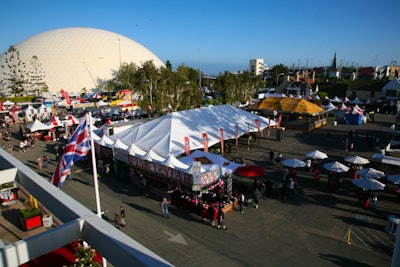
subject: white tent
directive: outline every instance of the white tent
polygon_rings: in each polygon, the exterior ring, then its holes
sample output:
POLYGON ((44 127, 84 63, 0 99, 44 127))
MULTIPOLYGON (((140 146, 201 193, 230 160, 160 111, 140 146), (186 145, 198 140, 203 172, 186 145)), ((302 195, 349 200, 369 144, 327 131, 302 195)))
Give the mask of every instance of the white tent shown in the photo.
POLYGON ((343 101, 336 96, 334 98, 330 100, 330 102, 335 103, 342 103, 343 101))
POLYGON ((202 162, 201 166, 207 171, 217 168, 221 168, 222 174, 223 175, 227 174, 228 173, 233 173, 238 168, 244 165, 238 163, 232 162, 226 159, 220 155, 218 154, 214 154, 198 150, 196 150, 188 156, 178 159, 182 162, 186 164, 191 166, 195 160, 196 158, 196 160, 201 162, 203 157, 206 160, 202 162))
MULTIPOLYGON (((267 128, 269 122, 267 118, 260 116, 251 113, 229 105, 220 105, 170 113, 154 120, 138 125, 120 133, 116 134, 124 144, 130 144, 133 140, 137 146, 146 152, 151 147, 154 152, 165 158, 171 153, 175 156, 183 154, 185 150, 184 141, 185 137, 189 137, 190 150, 204 148, 202 134, 207 134, 208 145, 211 146, 220 142, 220 129, 223 129, 223 139, 235 139, 236 128, 236 124, 238 129, 238 137, 248 132, 257 132, 258 130, 256 121, 258 120, 260 130, 267 128)), ((271 119, 271 126, 277 125, 271 119)))
POLYGON ((11 108, 10 107, 15 105, 15 103, 9 100, 6 100, 3 104, 3 106, 7 106, 7 108, 11 108))
POLYGON ((52 127, 43 123, 38 120, 35 120, 34 122, 27 125, 26 124, 26 128, 30 130, 30 132, 34 132, 42 130, 50 130, 52 127))

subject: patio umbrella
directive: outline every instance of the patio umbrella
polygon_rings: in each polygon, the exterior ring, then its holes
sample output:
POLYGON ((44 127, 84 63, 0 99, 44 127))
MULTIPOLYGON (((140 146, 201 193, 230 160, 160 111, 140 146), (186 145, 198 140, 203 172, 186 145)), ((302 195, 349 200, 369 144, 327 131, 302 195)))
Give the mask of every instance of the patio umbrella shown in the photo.
POLYGON ((357 156, 349 156, 344 158, 344 161, 355 164, 362 165, 370 163, 371 162, 367 159, 356 155, 357 156))
POLYGON ((385 176, 385 173, 381 171, 377 170, 373 168, 364 168, 366 169, 358 170, 357 172, 359 176, 366 178, 373 178, 377 179, 381 178, 385 176))
POLYGON ((243 166, 238 168, 235 173, 242 176, 249 177, 257 177, 262 175, 265 173, 265 169, 262 168, 258 166, 253 166, 249 165, 247 166, 243 166))
POLYGON ((386 178, 395 184, 400 184, 400 174, 395 174, 397 175, 390 175, 386 178))
POLYGON ((354 184, 358 187, 367 189, 368 190, 383 190, 385 186, 386 185, 374 179, 364 178, 360 178, 362 179, 355 179, 351 182, 354 184))
POLYGON ((282 165, 288 167, 294 168, 301 167, 305 167, 306 165, 307 164, 303 161, 295 158, 289 158, 291 159, 287 159, 283 161, 282 160, 282 165))
POLYGON ((323 166, 326 170, 336 172, 346 172, 350 169, 347 166, 339 162, 335 161, 336 162, 332 162, 324 164, 323 166))
POLYGON ((314 151, 310 151, 306 153, 306 157, 314 159, 324 159, 328 158, 328 155, 327 154, 322 152, 318 150, 312 150, 314 151))

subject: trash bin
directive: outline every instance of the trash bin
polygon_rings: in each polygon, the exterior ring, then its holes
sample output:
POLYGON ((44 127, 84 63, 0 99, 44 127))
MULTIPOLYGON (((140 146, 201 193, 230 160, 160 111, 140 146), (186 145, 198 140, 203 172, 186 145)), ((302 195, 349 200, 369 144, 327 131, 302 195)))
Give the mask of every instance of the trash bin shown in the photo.
POLYGON ((283 127, 278 127, 277 130, 276 135, 277 133, 276 138, 277 136, 277 141, 282 141, 284 138, 284 132, 285 128, 283 127))

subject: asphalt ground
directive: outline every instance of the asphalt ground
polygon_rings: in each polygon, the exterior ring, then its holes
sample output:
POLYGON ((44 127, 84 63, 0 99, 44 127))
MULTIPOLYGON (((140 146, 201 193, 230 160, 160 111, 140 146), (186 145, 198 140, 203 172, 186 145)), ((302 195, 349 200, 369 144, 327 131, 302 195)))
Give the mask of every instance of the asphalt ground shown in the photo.
MULTIPOLYGON (((384 231, 388 223, 387 216, 399 213, 399 206, 394 191, 396 186, 382 179, 386 184, 385 190, 380 193, 377 205, 374 209, 364 209, 358 204, 356 195, 357 189, 351 182, 351 177, 345 177, 340 188, 330 188, 327 184, 327 172, 320 167, 321 177, 321 183, 316 185, 312 174, 299 169, 297 175, 299 184, 297 197, 290 194, 285 202, 276 193, 262 200, 258 209, 246 207, 243 214, 235 210, 227 213, 225 219, 228 230, 220 230, 203 223, 199 215, 190 210, 173 203, 170 209, 171 219, 161 217, 160 197, 141 189, 133 183, 124 183, 113 173, 101 175, 99 188, 100 192, 101 207, 104 212, 103 218, 111 223, 121 204, 125 207, 127 226, 120 229, 125 233, 176 266, 367 266, 390 266, 394 243, 394 238, 384 231)), ((371 160, 370 166, 380 170, 380 164, 370 159, 375 151, 366 141, 365 134, 379 136, 383 144, 390 140, 389 126, 394 123, 394 115, 375 115, 375 121, 358 126, 341 124, 335 126, 331 122, 321 128, 312 131, 286 130, 282 141, 277 141, 275 129, 271 131, 270 138, 267 138, 267 131, 248 148, 246 140, 240 141, 238 151, 233 146, 230 153, 225 154, 226 159, 239 159, 242 155, 248 164, 262 166, 267 172, 256 180, 281 179, 284 167, 269 161, 268 153, 271 149, 275 151, 281 151, 286 159, 294 157, 304 160, 306 151, 318 149, 328 154, 329 158, 321 162, 320 166, 324 163, 336 160, 343 162, 344 141, 350 130, 357 131, 355 150, 348 153, 352 155, 360 155, 371 160)), ((86 162, 81 162, 72 168, 72 181, 66 181, 62 190, 92 210, 96 210, 95 196, 93 186, 93 178, 86 162)), ((42 175, 44 179, 50 180, 56 165, 53 149, 55 141, 39 141, 34 147, 26 152, 13 151, 13 155, 42 175), (50 154, 50 163, 48 168, 38 171, 36 161, 37 155, 50 154)), ((13 228, 6 230, 2 226, 0 233, 7 236, 8 240, 23 238, 24 234, 13 228)), ((244 184, 251 188, 254 178, 247 178, 234 175, 235 185, 244 184)), ((18 130, 11 126, 15 132, 13 144, 18 146, 18 130)), ((396 169, 384 169, 394 173, 396 169)))

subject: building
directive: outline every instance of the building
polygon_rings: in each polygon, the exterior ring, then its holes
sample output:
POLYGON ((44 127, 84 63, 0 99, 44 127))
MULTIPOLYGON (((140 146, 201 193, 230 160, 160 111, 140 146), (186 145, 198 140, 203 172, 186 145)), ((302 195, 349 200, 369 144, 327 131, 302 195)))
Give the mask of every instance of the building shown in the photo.
POLYGON ((255 76, 262 75, 265 69, 264 59, 250 59, 249 64, 249 69, 251 73, 255 74, 255 76))
MULTIPOLYGON (((54 94, 62 89, 69 92, 81 92, 84 88, 87 90, 98 87, 98 80, 111 79, 113 71, 118 70, 121 64, 126 63, 134 63, 139 66, 144 62, 152 60, 156 67, 164 66, 163 62, 149 50, 138 43, 122 35, 101 29, 76 27, 78 28, 65 28, 53 30, 39 34, 22 41, 14 46, 20 54, 20 60, 25 63, 27 72, 31 72, 30 68, 40 65, 40 71, 43 73, 42 82, 47 84, 49 92, 54 94), (37 57, 35 66, 30 65, 33 56, 37 57)), ((4 53, 0 55, 0 65, 3 65, 6 58, 4 53)), ((0 75, 0 80, 4 78, 3 69, 0 75)), ((36 79, 34 75, 32 79, 36 79)))

